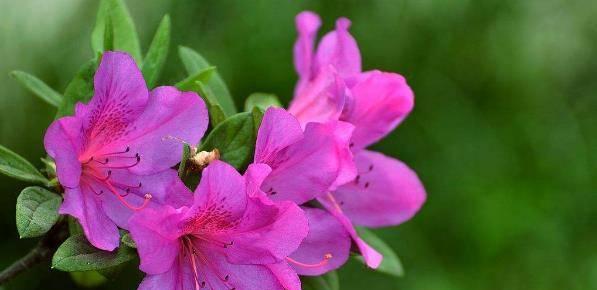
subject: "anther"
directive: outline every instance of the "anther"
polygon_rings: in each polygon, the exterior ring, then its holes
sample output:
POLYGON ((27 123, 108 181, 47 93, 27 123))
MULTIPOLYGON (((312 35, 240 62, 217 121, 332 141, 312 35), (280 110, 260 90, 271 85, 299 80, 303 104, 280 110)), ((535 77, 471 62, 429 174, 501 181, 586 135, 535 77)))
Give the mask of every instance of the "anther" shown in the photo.
POLYGON ((368 188, 370 184, 369 182, 366 182, 364 186, 366 188, 368 188))
POLYGON ((111 175, 112 171, 110 170, 107 171, 107 176, 104 178, 99 180, 104 181, 105 181, 109 179, 111 175))

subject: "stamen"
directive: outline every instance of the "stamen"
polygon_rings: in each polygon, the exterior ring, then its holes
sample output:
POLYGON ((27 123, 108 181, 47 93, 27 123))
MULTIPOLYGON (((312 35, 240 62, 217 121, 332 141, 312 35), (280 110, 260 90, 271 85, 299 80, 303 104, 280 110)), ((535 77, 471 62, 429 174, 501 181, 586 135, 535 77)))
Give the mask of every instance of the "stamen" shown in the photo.
POLYGON ((124 151, 123 151, 108 153, 102 154, 98 156, 106 156, 117 155, 125 153, 128 153, 130 151, 130 147, 128 145, 124 151))
POLYGON ((342 208, 341 210, 340 206, 331 193, 327 193, 327 197, 333 206, 338 212, 342 212, 342 208))
POLYGON ((331 253, 328 253, 324 255, 323 259, 319 262, 315 264, 309 264, 300 262, 293 259, 289 257, 286 257, 287 261, 296 265, 303 267, 310 268, 314 268, 321 267, 327 264, 329 260, 333 257, 331 253))
POLYGON ((196 238, 216 245, 221 246, 224 248, 228 248, 228 247, 233 245, 234 243, 233 241, 227 242, 223 242, 216 239, 212 239, 208 238, 198 235, 192 235, 196 238))
MULTIPOLYGON (((132 165, 114 166, 104 166, 105 168, 120 169, 124 169, 133 167, 137 165, 141 160, 141 158, 139 154, 137 152, 136 155, 131 157, 126 157, 127 158, 136 158, 135 163, 131 164, 132 165)), ((108 160, 106 157, 106 163, 102 163, 103 165, 107 164, 108 160)), ((126 158, 125 157, 121 157, 124 158, 126 158)))
POLYGON ((94 157, 90 158, 90 162, 91 161, 104 165, 105 165, 109 162, 109 158, 104 158, 106 159, 102 162, 103 161, 99 161, 95 159, 93 158, 94 157))
POLYGON ((152 195, 148 193, 144 195, 144 201, 142 205, 137 207, 131 205, 126 201, 122 195, 117 192, 113 185, 109 182, 105 182, 106 185, 111 192, 118 198, 120 202, 128 208, 135 211, 138 211, 146 207, 152 197, 152 195))
POLYGON ((203 256, 201 252, 196 252, 196 254, 202 261, 207 267, 229 290, 232 290, 237 289, 229 283, 229 280, 230 276, 226 274, 224 278, 223 279, 211 262, 204 256, 203 256))

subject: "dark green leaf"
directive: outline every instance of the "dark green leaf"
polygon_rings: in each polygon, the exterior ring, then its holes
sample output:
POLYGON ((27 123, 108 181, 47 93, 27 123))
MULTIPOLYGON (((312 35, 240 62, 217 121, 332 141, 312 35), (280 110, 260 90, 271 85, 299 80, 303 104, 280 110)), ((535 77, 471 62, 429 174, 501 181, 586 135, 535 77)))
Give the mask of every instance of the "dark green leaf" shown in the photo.
POLYGON ((252 114, 254 126, 255 136, 257 136, 259 128, 261 124, 264 114, 264 110, 258 107, 254 107, 251 112, 252 114))
POLYGON ((67 216, 67 220, 69 232, 71 236, 78 235, 83 235, 84 233, 82 226, 79 223, 75 218, 71 216, 67 216))
POLYGON ((44 234, 55 224, 59 217, 58 210, 62 200, 59 195, 40 187, 26 187, 20 194, 17 199, 16 212, 16 222, 18 231, 21 238, 28 238, 40 236, 44 234))
POLYGON ((74 111, 74 106, 77 102, 81 102, 85 103, 90 100, 93 94, 93 79, 97 66, 98 61, 96 59, 92 59, 83 65, 69 84, 66 89, 64 95, 64 101, 58 110, 57 117, 61 117, 67 115, 72 115, 74 111))
POLYGON ((143 62, 142 71, 148 87, 153 88, 159 76, 166 59, 168 52, 170 41, 171 27, 171 23, 169 15, 165 15, 162 20, 157 30, 143 62))
POLYGON ((226 119, 226 114, 221 106, 218 104, 213 95, 213 93, 209 87, 203 83, 197 80, 196 84, 198 89, 197 90, 198 94, 203 98, 207 105, 210 117, 210 123, 213 128, 226 119))
POLYGON ((0 145, 0 172, 10 177, 28 182, 46 184, 48 183, 48 179, 43 176, 31 163, 24 158, 12 151, 5 147, 0 145))
POLYGON ((114 50, 114 31, 111 18, 110 15, 106 15, 105 21, 104 36, 104 47, 103 51, 110 51, 114 50))
POLYGON ((86 271, 82 272, 71 272, 69 273, 74 282, 79 286, 87 288, 92 288, 97 287, 107 282, 109 280, 100 273, 96 271, 86 271))
MULTIPOLYGON (((379 267, 375 270, 394 276, 400 277, 404 275, 404 271, 401 263, 396 253, 380 238, 376 234, 369 230, 365 228, 358 227, 357 230, 359 236, 371 246, 383 255, 383 260, 379 267)), ((357 259, 363 263, 363 258, 357 255, 357 259)))
MULTIPOLYGON (((201 70, 193 74, 181 81, 174 85, 179 89, 185 91, 197 91, 197 82, 206 83, 210 80, 215 72, 215 67, 211 66, 201 70)), ((216 99, 212 99, 213 102, 216 102, 216 99)))
POLYGON ((104 251, 98 249, 94 247, 87 241, 83 235, 76 235, 68 238, 56 251, 52 260, 52 268, 68 272, 77 271, 88 271, 109 268, 122 264, 135 258, 135 251, 127 246, 122 245, 116 250, 112 252, 104 251))
POLYGON ((244 106, 245 111, 251 111, 254 107, 258 107, 263 110, 265 110, 271 106, 278 107, 282 107, 282 106, 276 95, 272 94, 262 93, 253 93, 246 99, 245 104, 245 108, 244 106))
POLYGON ((221 123, 212 130, 198 151, 210 151, 214 149, 219 149, 221 156, 221 160, 225 161, 239 170, 244 169, 252 159, 254 150, 256 137, 252 113, 248 112, 243 112, 232 116, 221 123))
POLYGON ((189 145, 184 143, 182 157, 178 170, 178 174, 180 178, 184 178, 185 173, 186 169, 187 160, 190 158, 191 149, 189 145))
POLYGON ((339 283, 339 279, 337 274, 334 270, 321 276, 309 277, 305 276, 301 277, 302 287, 303 290, 339 290, 340 288, 339 283))
MULTIPOLYGON (((222 107, 226 115, 232 115, 236 113, 236 109, 233 100, 225 83, 219 74, 216 72, 212 78, 206 84, 212 90, 216 100, 222 107)), ((179 55, 189 75, 192 75, 206 68, 211 66, 199 53, 188 47, 180 46, 179 49, 179 55)))
POLYGON ((9 74, 20 83, 25 88, 49 104, 55 107, 59 107, 62 102, 63 97, 61 95, 35 76, 21 71, 14 71, 9 74))
POLYGON ((101 0, 95 26, 92 33, 91 44, 94 52, 102 52, 105 47, 111 47, 115 50, 125 51, 132 55, 135 60, 140 64, 142 59, 138 36, 133 21, 127 8, 122 0, 101 0), (113 44, 110 46, 105 45, 106 22, 109 17, 113 31, 113 44))
POLYGON ((133 248, 137 248, 136 245, 129 232, 124 232, 121 237, 121 242, 128 247, 133 248))

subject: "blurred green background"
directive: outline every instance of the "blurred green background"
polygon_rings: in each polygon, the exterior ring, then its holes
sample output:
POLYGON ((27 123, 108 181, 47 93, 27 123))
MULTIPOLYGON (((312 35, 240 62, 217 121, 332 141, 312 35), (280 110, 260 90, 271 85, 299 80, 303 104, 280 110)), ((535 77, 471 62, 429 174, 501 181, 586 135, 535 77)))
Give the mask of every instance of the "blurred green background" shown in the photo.
MULTIPOLYGON (((365 68, 399 72, 405 76, 416 93, 416 107, 410 118, 375 148, 405 161, 418 172, 428 191, 428 201, 418 216, 402 226, 378 231, 398 252, 406 269, 406 277, 398 279, 375 273, 353 262, 340 271, 342 289, 415 289, 425 290, 510 289, 597 289, 597 17, 597 1, 509 0, 259 1, 165 1, 127 0, 145 51, 163 14, 170 13, 173 23, 173 43, 161 84, 171 84, 185 75, 176 53, 175 45, 184 44, 199 50, 221 71, 240 107, 245 97, 253 91, 273 92, 288 103, 296 78, 292 65, 291 49, 295 38, 294 15, 306 8, 321 13, 326 31, 332 28, 336 17, 347 16, 353 21, 352 33, 359 42, 365 68)), ((20 87, 7 73, 18 68, 36 75, 61 92, 80 65, 92 55, 89 43, 98 1, 62 0, 0 0, 0 143, 40 165, 43 133, 56 111, 20 87)), ((0 265, 1 269, 26 252, 36 241, 18 239, 14 218, 16 196, 25 185, 0 175, 0 265)), ((77 289, 67 274, 51 270, 45 264, 15 279, 4 289, 77 289)), ((141 276, 130 269, 102 289, 135 289, 141 276)))

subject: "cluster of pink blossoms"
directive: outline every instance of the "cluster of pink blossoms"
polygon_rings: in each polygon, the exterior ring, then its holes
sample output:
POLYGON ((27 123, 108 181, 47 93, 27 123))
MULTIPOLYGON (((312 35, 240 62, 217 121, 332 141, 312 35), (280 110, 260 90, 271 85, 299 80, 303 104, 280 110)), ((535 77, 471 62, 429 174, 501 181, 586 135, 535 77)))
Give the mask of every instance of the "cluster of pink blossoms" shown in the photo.
POLYGON ((181 161, 182 144, 168 135, 192 144, 199 143, 208 126, 208 110, 197 93, 180 91, 173 87, 159 87, 149 91, 141 73, 131 56, 120 52, 105 52, 94 78, 94 96, 88 104, 76 104, 74 116, 59 118, 49 127, 44 141, 47 152, 55 160, 58 180, 65 190, 64 202, 59 212, 75 217, 80 223, 89 242, 99 249, 111 251, 119 246, 119 228, 128 230, 136 244, 140 258, 140 269, 147 274, 139 289, 239 289, 301 289, 299 275, 321 275, 346 263, 353 245, 372 269, 378 267, 383 257, 358 236, 354 226, 377 227, 397 225, 409 219, 420 209, 426 198, 424 188, 415 173, 400 161, 366 149, 394 129, 412 110, 414 104, 413 93, 401 75, 377 71, 362 72, 360 54, 355 39, 348 33, 349 19, 338 19, 335 30, 325 35, 315 50, 315 39, 320 23, 319 17, 311 12, 302 12, 296 20, 299 37, 294 47, 295 67, 300 77, 290 109, 267 108, 258 132, 253 162, 243 174, 221 160, 212 161, 202 172, 200 182, 193 194, 181 181, 173 167, 181 161))

